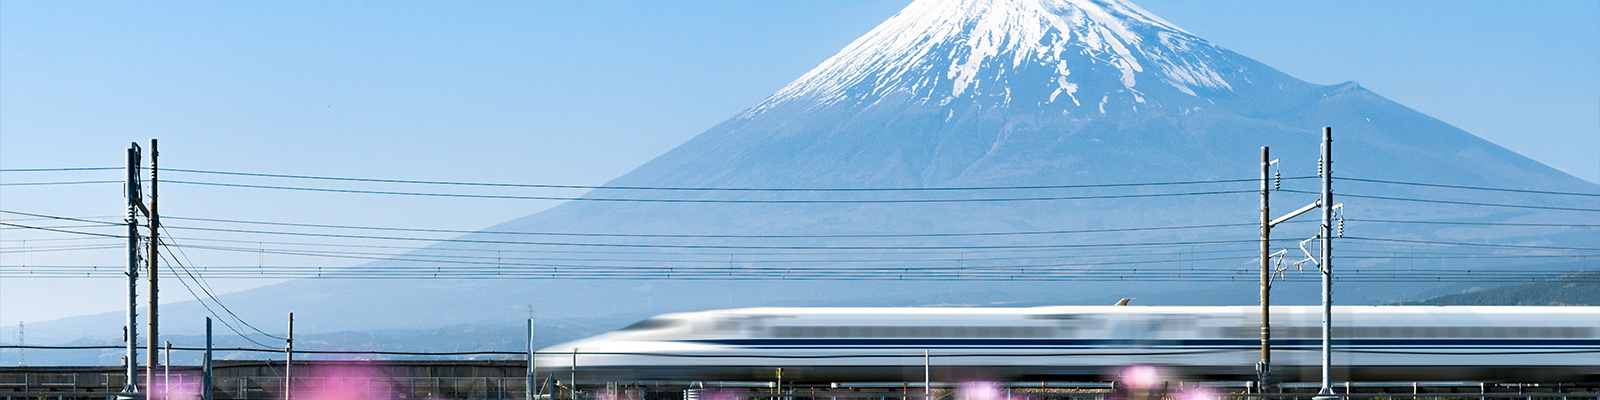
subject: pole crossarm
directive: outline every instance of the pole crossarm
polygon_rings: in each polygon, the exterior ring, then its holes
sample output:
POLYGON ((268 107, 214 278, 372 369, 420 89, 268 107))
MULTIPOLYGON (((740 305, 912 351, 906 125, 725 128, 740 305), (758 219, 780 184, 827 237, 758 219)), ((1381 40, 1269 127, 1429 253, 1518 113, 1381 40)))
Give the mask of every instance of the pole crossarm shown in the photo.
POLYGON ((1320 199, 1297 210, 1268 222, 1269 227, 1275 226, 1303 214, 1320 208, 1322 203, 1320 199))

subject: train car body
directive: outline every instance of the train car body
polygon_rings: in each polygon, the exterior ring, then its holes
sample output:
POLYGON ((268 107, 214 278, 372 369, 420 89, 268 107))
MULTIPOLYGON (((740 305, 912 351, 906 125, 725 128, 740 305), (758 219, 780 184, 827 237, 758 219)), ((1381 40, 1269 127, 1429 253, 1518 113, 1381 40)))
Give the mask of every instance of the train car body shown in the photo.
MULTIPOLYGON (((543 349, 535 358, 540 375, 583 380, 774 380, 781 369, 786 381, 922 381, 925 364, 937 380, 1106 379, 1126 365, 1152 365, 1170 376, 1194 379, 1253 379, 1259 355, 1259 306, 1049 306, 1024 308, 750 308, 669 314, 651 318, 620 330, 543 349)), ((1341 306, 1333 310, 1333 362, 1336 380, 1440 380, 1563 381, 1600 379, 1600 307, 1537 307, 1341 306)), ((1321 324, 1320 307, 1290 306, 1272 308, 1274 377, 1286 381, 1319 379, 1321 324)))

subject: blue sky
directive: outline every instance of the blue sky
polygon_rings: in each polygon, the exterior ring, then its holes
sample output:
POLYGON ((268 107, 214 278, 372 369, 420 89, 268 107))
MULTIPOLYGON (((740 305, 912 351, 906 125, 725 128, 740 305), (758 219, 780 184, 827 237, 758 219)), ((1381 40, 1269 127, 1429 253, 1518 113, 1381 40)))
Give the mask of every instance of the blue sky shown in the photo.
MULTIPOLYGON (((348 176, 598 185, 649 160, 767 96, 903 7, 908 0, 701 1, 371 2, 26 2, 0 1, 0 168, 116 166, 128 142, 160 138, 165 167, 348 176)), ((1583 0, 1513 1, 1236 1, 1144 0, 1138 4, 1199 36, 1315 84, 1354 80, 1382 95, 1588 181, 1600 181, 1600 2, 1583 0)), ((304 194, 269 194, 179 186, 163 188, 163 210, 190 216, 322 223, 476 229, 554 206, 549 202, 463 203, 424 199, 334 202, 304 194)), ((118 281, 0 280, 0 321, 32 321, 119 308, 118 281)), ((2 209, 77 216, 119 215, 119 185, 7 188, 0 195, 2 209)), ((117 252, 0 257, 0 263, 116 264, 117 252)), ((116 179, 116 173, 0 176, 0 180, 116 179)), ((267 281, 219 282, 225 291, 261 285, 267 281)), ((32 237, 16 230, 2 230, 0 240, 32 237)))

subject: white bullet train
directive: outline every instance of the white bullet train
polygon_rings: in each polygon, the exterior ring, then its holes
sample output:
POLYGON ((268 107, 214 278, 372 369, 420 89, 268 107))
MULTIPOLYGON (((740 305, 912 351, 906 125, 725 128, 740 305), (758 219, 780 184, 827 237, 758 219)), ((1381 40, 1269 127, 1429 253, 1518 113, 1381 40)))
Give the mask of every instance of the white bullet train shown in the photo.
MULTIPOLYGON (((1167 376, 1200 379, 1252 380, 1259 357, 1259 306, 1048 306, 1025 308, 749 308, 668 314, 651 318, 613 332, 545 348, 535 357, 539 375, 560 379, 601 380, 773 380, 779 373, 789 382, 922 381, 925 362, 936 380, 1108 379, 1122 366, 1155 365, 1167 376)), ((1335 381, 1468 380, 1542 382, 1600 381, 1600 307, 1450 306, 1344 306, 1333 308, 1333 360, 1335 381)), ((1320 380, 1321 308, 1313 306, 1273 307, 1273 378, 1280 381, 1320 380)))

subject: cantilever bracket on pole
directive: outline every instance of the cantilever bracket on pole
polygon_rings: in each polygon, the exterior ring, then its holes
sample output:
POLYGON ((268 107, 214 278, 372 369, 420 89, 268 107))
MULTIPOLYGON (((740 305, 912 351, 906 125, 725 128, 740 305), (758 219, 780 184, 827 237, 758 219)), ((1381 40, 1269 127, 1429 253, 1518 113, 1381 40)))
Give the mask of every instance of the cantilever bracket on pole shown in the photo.
POLYGON ((1288 250, 1286 249, 1282 249, 1268 256, 1270 257, 1274 257, 1273 265, 1274 267, 1269 274, 1269 279, 1268 284, 1271 285, 1271 277, 1275 276, 1278 278, 1284 278, 1283 274, 1287 267, 1285 264, 1285 257, 1288 250))
POLYGON ((1300 215, 1320 207, 1321 205, 1321 200, 1318 200, 1310 204, 1288 214, 1273 220, 1268 223, 1269 227, 1274 226, 1300 215))
POLYGON ((1303 272, 1303 264, 1309 262, 1318 267, 1319 271, 1323 271, 1321 264, 1306 246, 1307 244, 1312 242, 1317 239, 1321 238, 1320 234, 1299 242, 1299 247, 1306 256, 1306 258, 1302 260, 1292 263, 1296 266, 1297 270, 1303 272))

